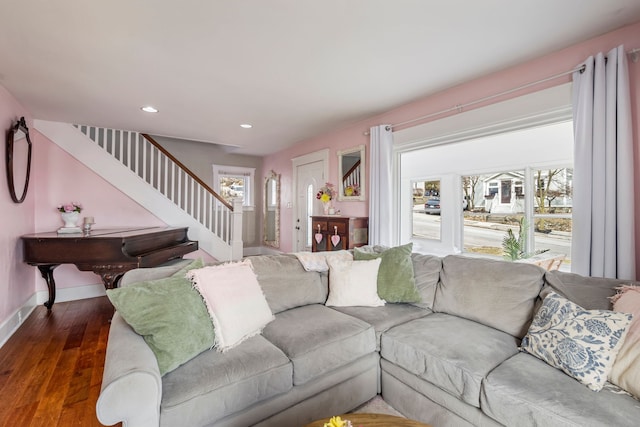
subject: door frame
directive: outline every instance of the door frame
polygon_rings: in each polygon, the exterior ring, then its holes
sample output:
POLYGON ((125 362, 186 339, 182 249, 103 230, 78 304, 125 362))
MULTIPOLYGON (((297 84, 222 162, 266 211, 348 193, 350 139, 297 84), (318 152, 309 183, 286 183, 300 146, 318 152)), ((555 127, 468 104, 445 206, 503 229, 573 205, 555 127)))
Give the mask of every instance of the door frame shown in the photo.
POLYGON ((292 235, 292 251, 297 251, 297 231, 295 227, 298 211, 298 199, 297 195, 298 189, 298 167, 310 163, 319 162, 319 161, 323 162, 323 172, 325 181, 329 181, 329 149, 324 149, 293 158, 292 159, 292 180, 293 202, 292 206, 293 210, 291 229, 292 235))

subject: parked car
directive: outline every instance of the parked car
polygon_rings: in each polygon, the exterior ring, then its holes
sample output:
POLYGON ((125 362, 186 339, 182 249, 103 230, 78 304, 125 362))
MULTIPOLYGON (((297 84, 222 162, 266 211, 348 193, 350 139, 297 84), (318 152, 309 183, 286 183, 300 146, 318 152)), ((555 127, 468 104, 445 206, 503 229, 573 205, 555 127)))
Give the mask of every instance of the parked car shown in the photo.
POLYGON ((431 197, 425 204, 425 213, 428 214, 435 214, 440 215, 440 198, 438 197, 431 197))
MULTIPOLYGON (((435 214, 440 215, 440 197, 431 197, 425 204, 425 214, 435 214)), ((468 206, 468 202, 466 198, 463 198, 462 205, 462 210, 466 210, 468 206)))

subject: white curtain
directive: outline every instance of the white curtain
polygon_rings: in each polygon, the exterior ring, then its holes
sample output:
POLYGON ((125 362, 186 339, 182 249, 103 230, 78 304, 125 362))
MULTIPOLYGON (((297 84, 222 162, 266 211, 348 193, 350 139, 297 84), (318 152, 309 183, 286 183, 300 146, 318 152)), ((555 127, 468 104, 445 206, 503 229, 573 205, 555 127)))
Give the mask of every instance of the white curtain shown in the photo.
POLYGON ((585 63, 584 71, 573 73, 574 91, 573 97, 575 148, 574 153, 574 191, 573 198, 572 271, 578 274, 623 279, 635 279, 635 256, 633 144, 632 140, 631 109, 627 60, 623 45, 609 52, 606 56, 601 53, 595 57, 589 57, 585 63))
POLYGON ((392 170, 393 136, 391 127, 387 125, 381 125, 370 128, 370 149, 371 157, 369 174, 370 178, 369 219, 369 245, 393 246, 392 189, 392 170))

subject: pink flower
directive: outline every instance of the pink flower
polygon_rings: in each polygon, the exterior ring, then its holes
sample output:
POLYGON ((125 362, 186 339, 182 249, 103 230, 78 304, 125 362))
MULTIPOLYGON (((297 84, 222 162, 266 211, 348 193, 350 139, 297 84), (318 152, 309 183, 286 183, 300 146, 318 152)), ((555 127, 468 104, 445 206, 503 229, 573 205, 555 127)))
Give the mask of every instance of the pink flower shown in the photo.
POLYGON ((56 209, 60 212, 76 212, 80 213, 82 211, 82 207, 80 203, 72 202, 70 203, 58 205, 56 209))

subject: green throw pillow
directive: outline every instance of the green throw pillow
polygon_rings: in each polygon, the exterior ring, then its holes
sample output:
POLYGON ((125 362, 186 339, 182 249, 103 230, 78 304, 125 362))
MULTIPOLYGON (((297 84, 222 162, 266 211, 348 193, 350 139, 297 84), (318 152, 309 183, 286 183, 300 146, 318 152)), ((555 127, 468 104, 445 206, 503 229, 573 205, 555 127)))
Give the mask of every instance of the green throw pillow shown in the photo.
POLYGON ((354 260, 368 260, 381 258, 381 262, 378 273, 377 286, 379 297, 390 303, 410 303, 421 302, 420 295, 415 283, 413 265, 411 257, 412 247, 412 243, 387 249, 380 253, 373 253, 362 250, 358 248, 354 248, 354 260))
POLYGON ((136 332, 142 336, 156 356, 161 375, 166 374, 204 351, 213 347, 214 339, 214 328, 201 296, 192 286, 190 280, 185 277, 186 271, 204 266, 202 260, 196 260, 169 277, 162 279, 138 282, 127 287, 107 290, 107 296, 123 318, 136 332))

